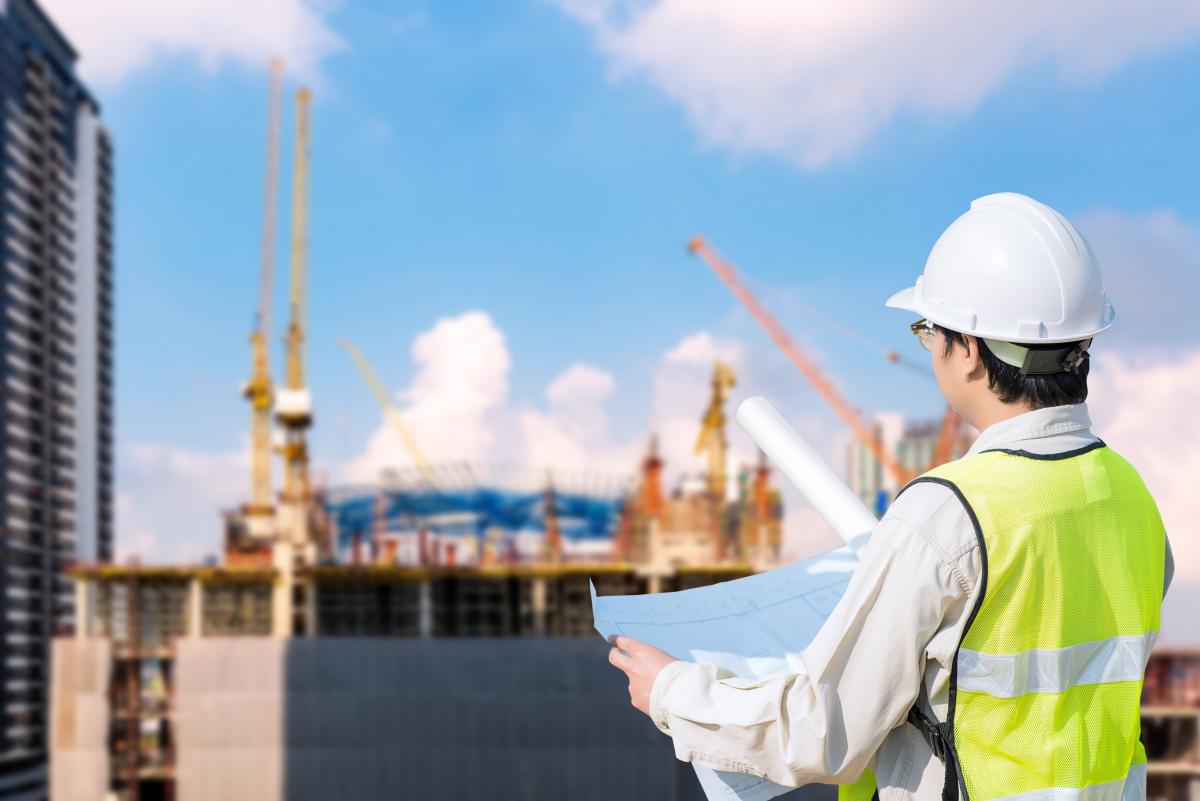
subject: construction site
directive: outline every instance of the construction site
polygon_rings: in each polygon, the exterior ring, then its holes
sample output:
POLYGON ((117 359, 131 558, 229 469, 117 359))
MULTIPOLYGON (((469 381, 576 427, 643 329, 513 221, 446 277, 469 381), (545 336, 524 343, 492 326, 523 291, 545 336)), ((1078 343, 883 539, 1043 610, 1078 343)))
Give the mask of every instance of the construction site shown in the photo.
MULTIPOLYGON (((335 798, 691 799, 704 797, 689 766, 673 759, 670 742, 624 702, 624 680, 603 660, 607 646, 593 631, 589 580, 600 595, 669 592, 722 582, 781 564, 784 514, 782 496, 766 460, 732 464, 725 413, 737 378, 728 364, 714 363, 709 397, 697 399, 697 451, 707 467, 700 474, 671 475, 651 431, 640 463, 613 477, 442 463, 423 451, 364 354, 348 341, 342 343, 404 445, 403 465, 367 485, 314 487, 307 436, 316 416, 305 369, 310 92, 296 94, 288 317, 284 329, 283 380, 272 379, 271 309, 283 93, 281 65, 271 69, 259 303, 251 333, 251 375, 244 388, 250 408, 251 481, 244 504, 224 512, 221 557, 216 564, 169 566, 78 564, 69 571, 75 587, 75 631, 54 642, 51 725, 51 798, 218 801, 335 798)), ((851 432, 850 483, 879 512, 911 477, 966 452, 973 437, 955 414, 906 429, 863 417, 706 240, 696 238, 688 249, 713 270, 851 432)), ((1150 756, 1149 798, 1200 798, 1200 653, 1159 651, 1152 658, 1144 690, 1143 735, 1150 756)))

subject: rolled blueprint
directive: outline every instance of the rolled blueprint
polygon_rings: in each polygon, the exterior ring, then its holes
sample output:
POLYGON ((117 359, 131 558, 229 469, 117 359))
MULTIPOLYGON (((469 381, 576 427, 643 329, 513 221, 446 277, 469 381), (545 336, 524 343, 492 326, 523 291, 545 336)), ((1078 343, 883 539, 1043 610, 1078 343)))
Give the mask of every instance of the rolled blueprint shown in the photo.
POLYGON ((737 408, 735 416, 738 423, 847 544, 857 551, 878 522, 862 502, 764 397, 754 396, 743 401, 737 408))

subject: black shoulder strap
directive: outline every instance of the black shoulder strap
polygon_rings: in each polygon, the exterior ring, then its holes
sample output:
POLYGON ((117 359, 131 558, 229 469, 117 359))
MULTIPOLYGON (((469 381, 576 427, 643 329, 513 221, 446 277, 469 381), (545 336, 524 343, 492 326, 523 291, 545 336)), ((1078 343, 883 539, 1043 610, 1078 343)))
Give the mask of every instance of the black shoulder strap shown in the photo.
POLYGON ((908 714, 907 721, 915 727, 929 746, 935 757, 942 761, 945 767, 945 777, 941 801, 958 801, 958 769, 956 752, 954 748, 949 725, 937 722, 928 716, 914 704, 908 714))

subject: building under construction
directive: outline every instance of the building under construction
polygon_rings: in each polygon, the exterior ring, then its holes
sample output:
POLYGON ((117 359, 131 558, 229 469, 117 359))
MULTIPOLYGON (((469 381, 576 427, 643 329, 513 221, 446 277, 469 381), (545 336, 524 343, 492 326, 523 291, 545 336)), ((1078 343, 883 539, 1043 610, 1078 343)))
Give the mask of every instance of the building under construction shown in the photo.
POLYGON ((584 488, 548 476, 542 489, 521 489, 519 482, 452 485, 441 470, 437 486, 393 476, 376 487, 333 490, 315 499, 305 516, 309 543, 255 541, 240 513, 229 515, 225 564, 207 567, 84 566, 74 569, 77 631, 55 644, 52 797, 89 798, 284 799, 355 797, 475 798, 483 791, 496 798, 700 798, 698 786, 648 724, 620 699, 620 677, 608 669, 592 624, 589 581, 604 595, 681 590, 743 576, 776 562, 782 509, 765 467, 742 471, 736 492, 719 492, 702 479, 663 493, 662 463, 651 446, 635 481, 584 488))

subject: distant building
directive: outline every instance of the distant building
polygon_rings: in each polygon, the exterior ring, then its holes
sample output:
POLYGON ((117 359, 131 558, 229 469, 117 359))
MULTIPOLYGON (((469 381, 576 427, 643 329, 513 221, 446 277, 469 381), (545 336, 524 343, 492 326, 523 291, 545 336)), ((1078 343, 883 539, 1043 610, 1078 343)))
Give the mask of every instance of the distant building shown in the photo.
MULTIPOLYGON (((942 420, 907 421, 899 413, 882 413, 874 416, 871 422, 875 435, 884 449, 894 454, 898 463, 913 475, 919 475, 931 467, 940 437, 942 420)), ((847 459, 847 479, 850 487, 874 513, 882 514, 902 486, 872 454, 869 448, 856 438, 849 445, 847 459)), ((964 429, 951 451, 951 458, 958 458, 966 451, 974 437, 974 432, 964 429)))
POLYGON ((48 645, 53 634, 71 627, 73 614, 72 585, 63 572, 68 563, 107 561, 112 551, 112 334, 111 145, 100 123, 98 105, 75 76, 76 52, 34 0, 0 0, 0 343, 0 394, 4 405, 0 449, 0 521, 4 534, 0 560, 0 704, 4 718, 0 755, 0 798, 41 798, 45 794, 47 721, 48 645))

